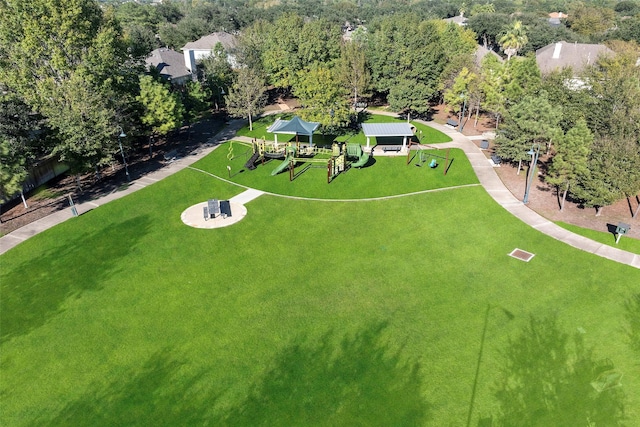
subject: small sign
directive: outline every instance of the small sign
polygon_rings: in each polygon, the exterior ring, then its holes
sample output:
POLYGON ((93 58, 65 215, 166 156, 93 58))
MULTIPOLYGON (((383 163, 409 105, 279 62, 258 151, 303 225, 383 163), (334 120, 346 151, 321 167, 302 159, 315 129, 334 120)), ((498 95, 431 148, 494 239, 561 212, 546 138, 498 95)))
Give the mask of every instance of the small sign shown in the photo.
POLYGON ((620 222, 617 227, 616 230, 616 243, 617 245, 619 241, 621 236, 625 234, 630 230, 631 226, 628 224, 620 222))

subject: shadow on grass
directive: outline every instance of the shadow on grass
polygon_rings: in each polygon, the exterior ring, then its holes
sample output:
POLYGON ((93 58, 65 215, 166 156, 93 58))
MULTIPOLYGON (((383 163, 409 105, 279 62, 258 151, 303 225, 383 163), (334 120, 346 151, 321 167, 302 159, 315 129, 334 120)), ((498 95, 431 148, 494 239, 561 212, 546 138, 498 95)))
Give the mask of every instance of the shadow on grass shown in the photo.
POLYGON ((246 401, 228 414, 225 425, 234 426, 263 425, 274 426, 309 425, 389 426, 393 425, 406 426, 423 425, 429 417, 430 406, 423 396, 420 368, 418 364, 403 361, 400 350, 393 350, 383 343, 381 334, 385 328, 385 324, 377 324, 361 331, 353 337, 344 337, 337 349, 333 343, 332 334, 327 334, 316 343, 309 343, 302 339, 285 349, 260 381, 253 386, 246 401))
POLYGON ((176 360, 171 350, 167 349, 154 354, 139 370, 122 376, 121 380, 110 385, 105 389, 100 388, 85 395, 80 399, 69 404, 52 420, 42 422, 41 425, 56 426, 183 426, 206 425, 208 414, 218 397, 198 388, 201 373, 184 376, 180 371, 184 363, 176 360))
POLYGON ((22 335, 42 325, 59 311, 67 298, 78 297, 83 291, 99 289, 101 282, 112 273, 119 259, 127 256, 134 247, 137 241, 148 232, 150 225, 148 217, 142 216, 115 224, 109 224, 88 234, 78 234, 65 237, 63 245, 58 246, 35 259, 31 259, 4 274, 0 286, 2 297, 0 316, 0 342, 4 342, 14 337, 22 335), (67 269, 71 265, 75 269, 67 269))
POLYGON ((270 368, 249 390, 248 396, 238 404, 224 411, 214 412, 221 395, 211 392, 215 387, 205 381, 206 371, 186 373, 184 364, 176 359, 175 353, 170 348, 157 353, 138 369, 124 375, 106 387, 97 385, 78 400, 70 403, 53 419, 40 421, 39 425, 62 426, 181 426, 202 425, 225 426, 419 426, 428 421, 430 406, 423 396, 420 368, 417 363, 408 363, 401 356, 401 350, 391 350, 380 337, 386 325, 378 324, 361 331, 353 337, 344 337, 338 345, 330 332, 316 342, 298 339, 276 356, 270 368))
POLYGON ((627 326, 626 330, 628 337, 630 346, 640 357, 640 293, 631 296, 625 303, 625 318, 627 322, 627 326))
POLYGON ((511 340, 504 354, 505 363, 497 385, 496 396, 500 405, 501 412, 497 418, 497 425, 514 426, 566 426, 583 425, 616 426, 621 424, 624 418, 624 396, 620 381, 620 374, 609 359, 593 360, 593 350, 585 347, 580 333, 571 336, 561 330, 555 317, 540 319, 532 316, 528 324, 517 338, 511 340))

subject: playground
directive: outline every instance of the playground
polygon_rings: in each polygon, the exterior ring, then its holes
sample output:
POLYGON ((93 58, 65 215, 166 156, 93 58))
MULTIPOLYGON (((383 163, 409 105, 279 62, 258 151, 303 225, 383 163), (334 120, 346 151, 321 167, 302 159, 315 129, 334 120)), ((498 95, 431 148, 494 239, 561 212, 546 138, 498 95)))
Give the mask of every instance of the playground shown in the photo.
MULTIPOLYGON (((465 425, 469 412, 475 425, 497 413, 496 389, 503 375, 541 366, 540 357, 553 352, 555 347, 530 355, 526 346, 512 347, 536 318, 557 317, 559 331, 570 336, 579 335, 590 352, 583 362, 611 361, 609 372, 622 374, 623 405, 628 420, 640 420, 640 388, 637 377, 637 355, 627 346, 626 304, 640 282, 637 270, 575 249, 538 232, 499 207, 481 186, 463 154, 452 149, 447 157, 454 160, 445 176, 446 150, 427 147, 407 164, 407 156, 373 156, 373 165, 349 169, 327 185, 325 169, 311 168, 292 180, 286 172, 270 175, 282 159, 269 159, 251 171, 243 168, 253 153, 250 143, 226 143, 192 166, 136 192, 34 236, 1 257, 2 425, 43 425, 287 425, 315 426, 329 419, 334 425, 465 425), (235 202, 248 188, 265 192, 245 203, 246 215, 232 226, 204 230, 184 225, 181 216, 190 206, 206 207, 211 197, 230 201, 232 218, 236 216, 235 202), (517 247, 536 255, 529 263, 508 256, 517 247), (510 353, 521 355, 513 365, 504 358, 510 353), (434 157, 439 165, 428 167, 434 157)), ((596 411, 612 400, 589 400, 609 391, 601 373, 595 374, 582 387, 566 390, 570 399, 596 411)), ((566 415, 575 421, 579 416, 575 404, 566 415)))

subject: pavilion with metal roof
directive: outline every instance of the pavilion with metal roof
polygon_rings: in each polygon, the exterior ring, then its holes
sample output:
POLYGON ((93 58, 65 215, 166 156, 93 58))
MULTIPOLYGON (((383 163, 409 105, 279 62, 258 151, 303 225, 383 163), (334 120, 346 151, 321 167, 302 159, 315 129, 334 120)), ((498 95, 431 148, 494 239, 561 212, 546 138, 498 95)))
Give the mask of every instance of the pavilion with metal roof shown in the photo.
POLYGON ((277 134, 282 134, 305 135, 309 136, 309 144, 312 145, 312 139, 314 131, 319 127, 320 123, 318 122, 307 122, 301 119, 297 116, 295 116, 290 120, 285 120, 277 119, 266 131, 274 134, 275 142, 277 144, 277 134))
POLYGON ((403 137, 402 151, 405 151, 407 146, 407 137, 410 137, 414 135, 412 127, 409 123, 362 123, 362 129, 366 137, 366 149, 370 149, 370 137, 403 137))

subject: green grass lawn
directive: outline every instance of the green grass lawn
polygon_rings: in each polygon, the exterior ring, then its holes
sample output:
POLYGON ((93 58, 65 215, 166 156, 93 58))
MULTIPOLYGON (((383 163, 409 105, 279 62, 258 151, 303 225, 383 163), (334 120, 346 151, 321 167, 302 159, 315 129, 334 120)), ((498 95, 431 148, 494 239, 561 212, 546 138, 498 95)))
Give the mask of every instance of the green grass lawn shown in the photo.
POLYGON ((637 254, 640 254, 640 240, 622 236, 616 245, 616 236, 612 233, 596 231, 561 222, 557 222, 558 225, 572 232, 583 236, 598 242, 623 250, 637 254))
POLYGON ((291 181, 288 169, 275 176, 271 176, 271 172, 282 163, 283 159, 273 159, 257 166, 253 172, 243 167, 252 154, 251 146, 238 142, 224 144, 210 155, 193 165, 193 167, 228 179, 241 185, 277 194, 292 195, 312 198, 357 199, 386 196, 479 183, 464 153, 459 149, 427 150, 429 160, 436 158, 439 163, 438 167, 433 169, 426 164, 421 167, 416 166, 419 160, 414 150, 409 155, 410 164, 407 164, 407 156, 388 157, 382 156, 374 156, 367 166, 359 169, 353 168, 339 175, 328 184, 326 162, 314 163, 301 161, 296 164, 295 179, 291 181), (232 167, 229 179, 228 166, 232 167), (445 176, 445 164, 449 165, 445 176), (445 162, 448 154, 450 163, 445 162), (314 166, 306 170, 305 166, 314 166))
MULTIPOLYGON (((524 351, 520 365, 508 366, 503 357, 509 341, 529 324, 529 318, 556 315, 564 333, 580 331, 595 360, 609 358, 623 375, 624 405, 629 421, 640 420, 640 385, 637 357, 627 345, 624 303, 640 289, 640 271, 572 248, 534 230, 500 208, 480 186, 475 185, 385 199, 353 202, 295 199, 266 194, 247 204, 247 217, 231 227, 211 230, 190 229, 179 220, 183 209, 212 197, 226 199, 244 189, 195 169, 186 169, 153 185, 38 234, 0 257, 1 404, 0 423, 8 426, 59 425, 87 426, 108 425, 352 426, 466 425, 483 331, 486 327, 471 424, 498 412, 496 389, 500 371, 520 371, 549 354, 524 351), (528 264, 506 256, 516 246, 536 254, 528 264), (485 319, 487 303, 494 307, 485 319)), ((405 164, 403 158, 379 159, 369 168, 349 171, 328 185, 314 168, 290 183, 286 175, 269 176, 275 163, 233 176, 232 181, 287 195, 307 195, 324 199, 375 197, 477 183, 464 157, 457 153, 449 174, 405 164)), ((226 176, 226 145, 195 165, 203 171, 226 176)), ((591 394, 576 390, 577 400, 591 394)))

